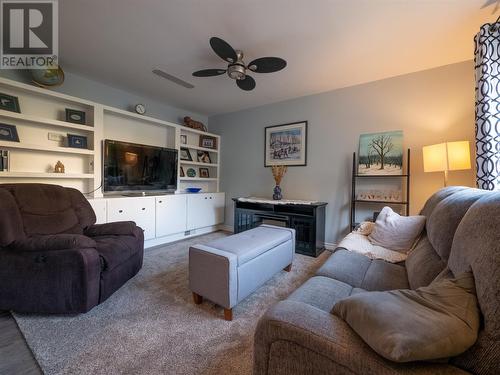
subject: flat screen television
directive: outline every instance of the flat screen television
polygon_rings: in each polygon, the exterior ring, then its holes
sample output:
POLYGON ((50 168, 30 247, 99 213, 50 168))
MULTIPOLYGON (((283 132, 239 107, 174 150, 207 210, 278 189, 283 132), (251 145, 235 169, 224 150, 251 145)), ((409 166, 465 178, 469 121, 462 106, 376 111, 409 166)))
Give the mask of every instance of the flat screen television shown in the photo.
POLYGON ((103 178, 104 192, 174 192, 177 188, 178 151, 174 149, 143 145, 111 140, 104 140, 103 165, 103 178))

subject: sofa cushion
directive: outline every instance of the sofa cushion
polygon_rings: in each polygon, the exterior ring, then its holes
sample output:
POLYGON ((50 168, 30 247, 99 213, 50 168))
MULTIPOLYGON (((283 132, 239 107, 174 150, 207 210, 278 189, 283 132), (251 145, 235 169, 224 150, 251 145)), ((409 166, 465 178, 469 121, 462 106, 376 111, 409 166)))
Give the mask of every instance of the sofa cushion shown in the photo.
POLYGON ((342 249, 337 249, 316 273, 317 276, 323 276, 332 278, 355 287, 367 290, 379 290, 402 289, 409 287, 406 271, 403 266, 386 262, 382 260, 373 260, 365 256, 342 249))
POLYGON ((414 249, 410 251, 405 263, 410 289, 416 289, 424 286, 428 286, 446 266, 446 262, 444 262, 431 245, 425 233, 419 240, 414 249))
POLYGON ((409 288, 408 280, 406 270, 404 266, 390 263, 380 260, 373 260, 370 265, 361 284, 361 288, 371 291, 382 291, 387 290, 409 288))
POLYGON ((392 210, 390 207, 386 206, 381 211, 377 218, 372 231, 369 236, 370 241, 374 244, 395 251, 406 253, 409 251, 424 227, 426 218, 420 215, 414 216, 402 216, 392 210))
POLYGON ((131 257, 142 251, 142 247, 141 245, 142 239, 134 236, 114 236, 111 235, 107 236, 97 236, 92 238, 96 243, 96 249, 102 261, 102 269, 104 272, 113 270, 115 268, 125 262, 131 257))
POLYGON ((426 228, 428 238, 432 246, 443 260, 447 262, 449 255, 454 235, 460 222, 470 206, 486 193, 484 190, 474 189, 470 188, 457 191, 447 197, 437 204, 431 214, 427 219, 426 228))
POLYGON ((24 229, 26 235, 45 235, 65 233, 80 234, 84 233, 79 223, 78 217, 72 206, 72 200, 69 191, 65 188, 57 185, 37 184, 14 184, 1 186, 10 191, 14 197, 22 217, 24 229))
POLYGON ((96 223, 96 216, 94 211, 88 200, 84 196, 81 192, 76 189, 72 188, 65 188, 71 201, 71 205, 74 210, 79 222, 79 226, 84 229, 96 223))
POLYGON ((305 303, 327 312, 331 311, 333 307, 338 301, 347 297, 354 293, 359 293, 361 289, 353 287, 343 282, 326 277, 316 276, 311 278, 291 294, 287 299, 288 300, 305 303))
POLYGON ((206 246, 225 251, 236 255, 238 259, 238 265, 242 265, 269 250, 287 241, 294 240, 291 230, 284 228, 268 226, 259 226, 259 227, 213 241, 205 245, 206 246))
POLYGON ((405 362, 446 358, 460 354, 473 345, 477 338, 480 320, 472 273, 467 272, 454 279, 445 279, 414 291, 410 290, 398 290, 382 292, 373 292, 357 294, 340 301, 333 307, 333 313, 342 318, 359 334, 368 345, 383 357, 396 362, 405 362))
POLYGON ((420 215, 426 216, 428 218, 432 213, 436 206, 443 200, 449 196, 459 191, 468 189, 467 187, 459 186, 449 186, 451 187, 446 187, 439 190, 426 200, 424 206, 420 212, 420 215))
POLYGON ((476 344, 464 354, 452 360, 454 364, 471 372, 479 374, 498 374, 500 359, 500 211, 500 192, 486 192, 485 196, 472 205, 457 228, 450 255, 448 266, 455 275, 471 270, 474 276, 479 306, 483 316, 483 329, 476 344))

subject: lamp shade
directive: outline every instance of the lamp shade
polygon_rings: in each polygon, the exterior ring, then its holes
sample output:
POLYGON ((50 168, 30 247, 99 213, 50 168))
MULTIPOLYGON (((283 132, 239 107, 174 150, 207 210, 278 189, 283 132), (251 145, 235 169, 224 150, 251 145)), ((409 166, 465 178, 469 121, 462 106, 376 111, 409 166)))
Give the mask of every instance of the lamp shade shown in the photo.
POLYGON ((456 142, 447 142, 448 162, 448 170, 463 170, 471 168, 470 149, 468 141, 460 141, 456 142))
POLYGON ((446 143, 440 143, 442 144, 437 144, 423 147, 423 158, 424 172, 434 172, 443 171, 447 170, 447 156, 446 143))

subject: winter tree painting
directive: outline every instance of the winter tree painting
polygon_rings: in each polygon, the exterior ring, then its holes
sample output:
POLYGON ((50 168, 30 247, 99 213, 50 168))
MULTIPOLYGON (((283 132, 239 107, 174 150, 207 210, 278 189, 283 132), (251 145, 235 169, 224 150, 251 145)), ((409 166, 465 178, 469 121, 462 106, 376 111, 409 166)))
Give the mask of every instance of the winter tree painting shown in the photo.
POLYGON ((371 175, 398 175, 402 174, 403 168, 403 131, 392 131, 388 132, 367 134, 360 134, 358 162, 358 174, 371 175))

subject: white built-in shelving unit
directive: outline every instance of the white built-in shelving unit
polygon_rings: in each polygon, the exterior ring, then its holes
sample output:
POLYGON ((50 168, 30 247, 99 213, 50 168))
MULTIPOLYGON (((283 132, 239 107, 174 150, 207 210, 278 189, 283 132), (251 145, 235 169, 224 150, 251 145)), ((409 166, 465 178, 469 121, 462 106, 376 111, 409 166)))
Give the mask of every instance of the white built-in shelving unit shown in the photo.
POLYGON ((180 147, 187 147, 190 151, 193 161, 178 161, 186 174, 188 168, 196 169, 196 178, 180 177, 180 167, 179 176, 178 192, 182 192, 188 187, 201 187, 204 192, 214 193, 219 191, 220 166, 220 136, 185 127, 181 125, 119 109, 11 80, 0 78, 0 92, 18 97, 21 113, 0 110, 0 123, 16 126, 20 142, 0 140, 0 149, 10 151, 10 166, 9 171, 0 172, 0 183, 15 182, 40 182, 53 183, 76 188, 83 192, 93 192, 90 197, 102 197, 102 140, 109 139, 176 149, 180 152, 180 147), (86 112, 86 125, 65 122, 65 108, 75 109, 86 112), (67 133, 87 137, 88 149, 70 148, 67 144, 67 133), (216 138, 217 150, 200 147, 200 135, 208 135, 216 138), (203 163, 197 160, 197 151, 209 152, 211 163, 203 163), (54 165, 60 160, 65 166, 65 173, 54 173, 54 165), (209 168, 209 178, 201 178, 199 170, 203 167, 209 168), (54 141, 49 139, 49 133, 56 133, 60 140, 54 141), (186 136, 187 144, 181 144, 181 134, 186 136))

